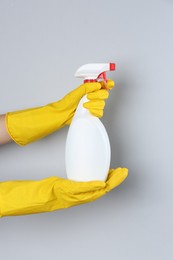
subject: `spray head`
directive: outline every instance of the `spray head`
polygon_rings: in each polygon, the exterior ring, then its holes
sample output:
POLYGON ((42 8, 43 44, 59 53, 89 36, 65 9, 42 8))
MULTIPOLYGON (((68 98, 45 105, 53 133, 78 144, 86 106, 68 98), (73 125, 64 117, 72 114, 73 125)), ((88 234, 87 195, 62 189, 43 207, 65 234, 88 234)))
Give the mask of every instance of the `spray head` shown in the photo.
POLYGON ((84 79, 84 83, 89 82, 95 82, 99 80, 99 79, 103 79, 103 80, 105 84, 105 88, 106 86, 107 80, 106 75, 106 71, 113 71, 117 68, 116 67, 115 63, 92 63, 90 64, 86 64, 82 66, 76 71, 75 76, 76 77, 82 78, 84 79))

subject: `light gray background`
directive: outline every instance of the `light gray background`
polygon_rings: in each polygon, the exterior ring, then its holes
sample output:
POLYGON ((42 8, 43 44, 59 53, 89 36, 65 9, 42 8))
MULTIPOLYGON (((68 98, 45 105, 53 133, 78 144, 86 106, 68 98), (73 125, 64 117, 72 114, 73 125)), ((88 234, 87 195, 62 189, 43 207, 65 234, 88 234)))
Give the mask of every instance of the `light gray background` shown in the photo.
MULTIPOLYGON (((64 210, 51 213, 16 217, 7 217, 0 220, 0 257, 5 260, 14 259, 22 260, 37 259, 45 260, 50 259, 111 259, 126 260, 161 259, 172 260, 173 222, 172 192, 173 172, 172 162, 173 148, 172 136, 173 130, 172 114, 173 76, 173 0, 120 0, 104 0, 46 1, 0 0, 0 113, 42 105, 60 99, 67 93, 79 85, 82 81, 74 78, 74 73, 78 67, 86 63, 117 61, 117 72, 107 75, 115 80, 116 86, 107 102, 104 115, 102 121, 106 127, 111 141, 112 151, 111 167, 129 167, 129 177, 121 186, 95 202, 64 210)), ((52 175, 65 176, 64 151, 66 136, 68 128, 65 128, 42 140, 22 148, 13 143, 0 147, 0 177, 1 181, 12 179, 40 179, 52 175)))

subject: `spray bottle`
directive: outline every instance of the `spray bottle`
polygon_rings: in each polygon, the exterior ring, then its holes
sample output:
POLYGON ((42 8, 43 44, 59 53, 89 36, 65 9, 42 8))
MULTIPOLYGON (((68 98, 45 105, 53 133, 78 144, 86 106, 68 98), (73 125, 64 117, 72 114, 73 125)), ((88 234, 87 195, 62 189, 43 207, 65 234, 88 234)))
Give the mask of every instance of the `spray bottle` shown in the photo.
MULTIPOLYGON (((83 107, 83 103, 88 101, 86 94, 80 101, 77 108, 74 116, 71 123, 67 136, 65 152, 65 163, 68 180, 69 179, 76 181, 88 181, 97 180, 106 181, 110 166, 111 152, 110 144, 108 135, 104 126, 98 117, 96 117, 89 112, 89 110, 83 107)), ((84 79, 84 83, 89 82, 95 82, 103 79, 106 89, 106 71, 110 71, 115 70, 115 63, 94 63, 92 64, 87 64, 82 66, 76 71, 75 76, 84 79)))

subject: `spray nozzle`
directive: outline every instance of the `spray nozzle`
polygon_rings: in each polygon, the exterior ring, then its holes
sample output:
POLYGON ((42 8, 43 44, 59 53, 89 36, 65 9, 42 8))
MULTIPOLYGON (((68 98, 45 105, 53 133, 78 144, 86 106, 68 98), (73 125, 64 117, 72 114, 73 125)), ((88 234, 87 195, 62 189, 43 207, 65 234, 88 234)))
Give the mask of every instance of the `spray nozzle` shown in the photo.
POLYGON ((75 77, 84 78, 84 83, 89 82, 96 82, 100 80, 98 79, 103 79, 104 85, 105 83, 105 89, 107 84, 106 71, 113 71, 117 68, 116 67, 115 63, 93 63, 89 64, 86 64, 82 66, 76 71, 75 76, 75 77))

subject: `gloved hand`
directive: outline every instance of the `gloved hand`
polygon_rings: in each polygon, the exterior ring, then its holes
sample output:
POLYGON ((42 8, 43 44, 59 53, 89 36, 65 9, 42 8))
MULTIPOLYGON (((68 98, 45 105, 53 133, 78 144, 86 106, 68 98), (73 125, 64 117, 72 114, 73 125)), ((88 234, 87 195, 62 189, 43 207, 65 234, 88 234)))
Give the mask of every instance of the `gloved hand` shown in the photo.
MULTIPOLYGON (((6 114, 6 125, 8 132, 11 137, 17 144, 21 145, 25 145, 32 142, 42 138, 52 133, 62 127, 71 123, 73 117, 78 104, 81 98, 86 94, 89 102, 84 103, 84 107, 88 108, 91 113, 96 116, 100 117, 103 115, 103 111, 105 104, 104 99, 107 99, 109 94, 106 89, 102 89, 104 86, 103 82, 100 83, 96 82, 91 83, 87 83, 83 84, 68 94, 63 98, 57 102, 51 103, 45 106, 14 112, 10 112, 6 114)), ((115 83, 111 80, 108 80, 107 85, 107 89, 112 89, 115 83)))
POLYGON ((119 168, 115 169, 111 169, 106 182, 99 181, 83 182, 77 182, 57 177, 52 177, 46 178, 42 180, 36 181, 9 181, 0 183, 0 217, 6 216, 31 214, 52 211, 69 207, 93 201, 102 196, 111 190, 116 187, 124 181, 128 174, 128 170, 125 168, 119 168))

